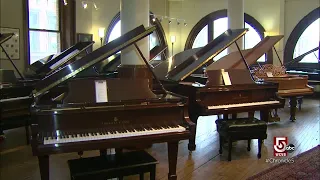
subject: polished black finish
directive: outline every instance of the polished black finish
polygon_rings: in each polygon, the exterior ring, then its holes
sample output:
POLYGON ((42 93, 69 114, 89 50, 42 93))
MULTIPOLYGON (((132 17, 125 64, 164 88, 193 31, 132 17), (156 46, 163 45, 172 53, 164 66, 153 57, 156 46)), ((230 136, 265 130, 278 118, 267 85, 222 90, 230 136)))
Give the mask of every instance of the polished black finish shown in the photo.
POLYGON ((40 63, 31 64, 28 68, 27 66, 26 72, 28 72, 28 77, 31 78, 39 78, 41 79, 62 68, 68 64, 73 62, 74 61, 76 56, 83 52, 88 48, 92 46, 94 44, 93 40, 88 42, 79 42, 62 52, 58 54, 54 57, 41 65, 38 64, 40 63))

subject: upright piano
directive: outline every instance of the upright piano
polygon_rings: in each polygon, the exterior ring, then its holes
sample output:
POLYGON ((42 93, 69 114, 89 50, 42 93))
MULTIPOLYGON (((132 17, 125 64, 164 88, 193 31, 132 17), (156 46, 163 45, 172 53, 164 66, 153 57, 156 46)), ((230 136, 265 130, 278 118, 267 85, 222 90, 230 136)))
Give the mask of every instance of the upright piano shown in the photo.
POLYGON ((189 139, 194 128, 194 124, 189 120, 187 108, 187 98, 167 91, 163 89, 161 93, 154 93, 149 87, 149 79, 104 78, 100 77, 92 78, 73 78, 79 73, 91 67, 95 64, 111 56, 151 34, 155 28, 145 28, 141 25, 109 43, 94 51, 88 55, 76 61, 38 82, 32 94, 35 101, 31 108, 33 121, 32 128, 32 150, 34 155, 38 157, 41 176, 42 180, 49 180, 49 155, 53 154, 62 153, 127 147, 140 145, 141 143, 150 144, 154 143, 167 142, 168 146, 168 154, 169 170, 168 179, 173 180, 177 179, 176 170, 178 147, 178 141, 185 139, 189 139), (67 90, 57 97, 53 97, 48 93, 61 84, 67 84, 67 90))
MULTIPOLYGON (((163 83, 165 88, 170 91, 189 97, 189 104, 188 108, 191 121, 196 124, 199 116, 216 115, 223 114, 226 119, 228 115, 243 112, 249 112, 257 110, 261 111, 261 120, 267 121, 269 110, 278 107, 284 107, 283 100, 277 97, 276 93, 278 89, 278 85, 271 83, 256 83, 251 78, 251 74, 243 70, 237 71, 223 70, 229 72, 232 84, 230 85, 224 85, 221 77, 222 69, 212 70, 206 69, 206 74, 192 74, 195 72, 201 72, 205 65, 211 63, 211 67, 218 63, 210 61, 217 55, 246 33, 247 29, 237 29, 235 30, 228 30, 203 47, 195 50, 189 50, 185 53, 189 55, 183 55, 183 52, 179 54, 178 58, 174 57, 160 64, 154 68, 155 74, 163 83)), ((195 140, 195 133, 189 140, 188 150, 192 151, 196 149, 195 140)), ((223 64, 228 62, 219 62, 223 64)))
MULTIPOLYGON (((279 83, 278 95, 282 97, 290 99, 290 120, 294 121, 297 103, 297 97, 300 96, 309 95, 313 93, 313 88, 308 85, 308 76, 296 75, 290 75, 286 73, 284 66, 276 66, 268 64, 261 67, 254 68, 253 73, 255 80, 260 81, 279 83)), ((267 52, 278 42, 283 38, 283 35, 276 36, 267 36, 255 46, 251 49, 243 50, 241 51, 248 65, 252 65, 257 62, 260 57, 267 52)), ((218 68, 231 69, 247 69, 246 65, 243 61, 240 52, 233 52, 222 58, 215 64, 219 65, 218 68), (226 62, 225 65, 221 63, 226 62)), ((217 67, 208 67, 208 69, 217 69, 217 67)))

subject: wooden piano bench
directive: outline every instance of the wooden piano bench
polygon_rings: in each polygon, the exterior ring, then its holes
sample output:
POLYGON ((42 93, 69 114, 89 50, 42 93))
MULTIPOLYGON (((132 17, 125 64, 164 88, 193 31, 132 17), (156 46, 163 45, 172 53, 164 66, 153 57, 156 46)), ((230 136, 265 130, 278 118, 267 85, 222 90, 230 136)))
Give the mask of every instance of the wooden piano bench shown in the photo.
POLYGON ((222 154, 222 147, 225 140, 229 141, 228 142, 228 161, 231 161, 232 142, 238 140, 248 140, 248 145, 247 150, 250 151, 250 145, 251 139, 258 139, 258 155, 257 155, 260 160, 261 156, 261 150, 262 140, 266 139, 267 137, 267 125, 265 121, 262 121, 255 118, 235 118, 237 119, 223 120, 220 119, 216 121, 217 128, 218 134, 219 132, 220 146, 219 153, 222 154))
POLYGON ((68 163, 72 180, 86 180, 90 179, 99 180, 104 180, 112 178, 118 178, 122 180, 124 176, 139 174, 140 176, 140 180, 144 180, 144 173, 150 172, 150 180, 155 180, 156 170, 156 165, 159 162, 145 151, 135 151, 133 152, 122 153, 102 156, 101 156, 69 160, 68 163))

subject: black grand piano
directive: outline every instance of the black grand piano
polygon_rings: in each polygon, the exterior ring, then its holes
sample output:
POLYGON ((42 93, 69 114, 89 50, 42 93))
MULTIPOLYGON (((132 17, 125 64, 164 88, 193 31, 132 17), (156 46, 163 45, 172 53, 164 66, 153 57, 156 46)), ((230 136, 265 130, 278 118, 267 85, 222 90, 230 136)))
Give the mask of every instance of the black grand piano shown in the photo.
POLYGON ((32 94, 35 101, 31 108, 33 121, 32 128, 32 146, 33 154, 38 157, 41 176, 42 180, 49 180, 49 155, 60 153, 75 152, 93 150, 101 150, 111 148, 120 148, 141 145, 142 142, 148 144, 164 142, 168 142, 168 154, 169 170, 168 179, 173 180, 177 178, 176 173, 176 168, 178 148, 178 141, 185 139, 189 139, 194 128, 194 124, 189 119, 187 109, 186 111, 187 98, 167 91, 163 88, 161 93, 154 93, 149 87, 149 79, 104 78, 100 77, 90 78, 73 78, 79 73, 93 66, 97 63, 115 54, 130 45, 134 44, 141 39, 151 34, 155 28, 153 27, 145 29, 142 25, 111 42, 94 51, 88 55, 76 61, 38 82, 32 94), (63 83, 67 85, 67 90, 59 96, 54 97, 49 93, 63 83))
MULTIPOLYGON (((26 69, 24 75, 19 71, 9 56, 7 56, 10 61, 17 72, 21 78, 17 78, 14 74, 13 70, 0 70, 1 78, 3 81, 0 82, 0 118, 1 116, 0 125, 0 134, 4 130, 18 127, 25 126, 26 130, 26 136, 27 144, 29 144, 29 128, 28 128, 30 116, 29 108, 32 102, 32 98, 29 96, 35 85, 37 81, 47 76, 65 66, 65 65, 74 61, 76 56, 88 48, 93 45, 94 42, 80 42, 53 57, 48 57, 30 65, 26 69)), ((15 34, 11 33, 1 34, 0 40, 1 44, 9 39, 15 34)))
MULTIPOLYGON (((196 124, 199 116, 214 115, 218 115, 223 114, 226 120, 230 113, 234 116, 238 113, 245 112, 260 111, 260 116, 261 120, 268 121, 268 115, 270 110, 284 106, 284 100, 279 98, 276 94, 278 89, 278 85, 273 83, 256 83, 253 79, 251 74, 246 70, 218 69, 220 70, 206 70, 205 74, 201 71, 206 64, 212 64, 209 66, 215 66, 215 62, 212 61, 213 58, 233 43, 237 45, 236 40, 246 33, 246 29, 238 29, 234 30, 228 30, 202 48, 187 51, 188 55, 183 55, 184 51, 154 68, 155 74, 163 83, 165 88, 170 91, 189 97, 189 107, 188 105, 190 119, 196 124), (226 83, 223 79, 222 74, 228 74, 230 82, 226 83), (199 72, 202 74, 195 74, 194 72, 199 72)), ((195 135, 189 141, 188 149, 192 151, 196 149, 195 140, 195 135)))

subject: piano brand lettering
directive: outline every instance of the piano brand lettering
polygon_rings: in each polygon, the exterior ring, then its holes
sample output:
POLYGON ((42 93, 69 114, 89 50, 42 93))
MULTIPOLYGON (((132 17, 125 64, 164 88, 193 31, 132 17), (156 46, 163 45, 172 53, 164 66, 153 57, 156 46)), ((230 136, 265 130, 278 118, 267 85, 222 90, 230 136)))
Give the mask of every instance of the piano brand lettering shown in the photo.
POLYGON ((291 153, 295 150, 295 146, 292 144, 288 144, 288 138, 286 137, 274 137, 274 156, 277 157, 284 157, 288 155, 288 152, 291 153))

